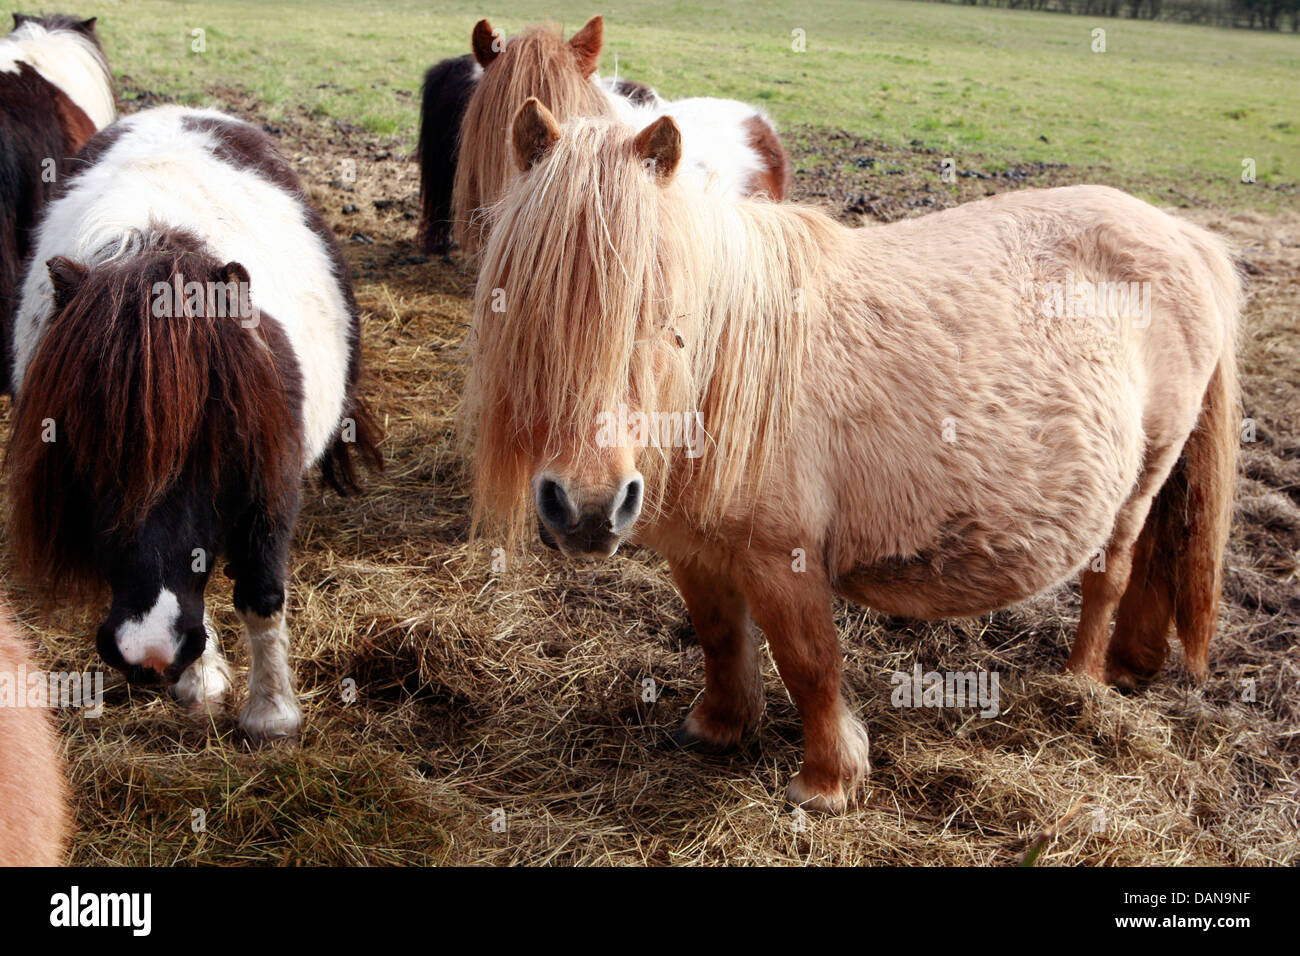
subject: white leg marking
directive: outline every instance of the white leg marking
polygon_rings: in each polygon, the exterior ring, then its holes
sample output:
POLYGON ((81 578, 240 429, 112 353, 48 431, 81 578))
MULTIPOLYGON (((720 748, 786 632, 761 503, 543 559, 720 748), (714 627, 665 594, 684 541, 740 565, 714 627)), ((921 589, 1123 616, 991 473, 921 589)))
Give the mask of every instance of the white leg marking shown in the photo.
POLYGON ((289 661, 290 640, 284 609, 269 618, 263 618, 254 614, 242 615, 251 654, 249 677, 248 700, 240 716, 240 725, 251 738, 262 740, 296 736, 301 728, 302 718, 293 684, 289 661))
POLYGON ((205 612, 204 625, 207 635, 207 641, 202 655, 192 663, 181 676, 173 689, 174 696, 193 713, 209 716, 219 710, 231 686, 231 670, 221 651, 216 630, 209 616, 205 612))

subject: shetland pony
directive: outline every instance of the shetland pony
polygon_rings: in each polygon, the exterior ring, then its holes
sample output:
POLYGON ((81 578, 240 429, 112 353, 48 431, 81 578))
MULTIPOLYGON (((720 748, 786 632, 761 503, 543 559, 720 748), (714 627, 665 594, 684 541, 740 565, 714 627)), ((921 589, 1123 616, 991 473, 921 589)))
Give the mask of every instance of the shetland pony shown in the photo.
POLYGON ((484 72, 466 108, 462 125, 452 204, 454 237, 464 253, 473 257, 482 246, 485 221, 479 210, 496 202, 515 173, 507 142, 512 119, 527 97, 537 97, 559 120, 580 116, 612 116, 640 129, 662 115, 672 115, 683 133, 682 174, 731 198, 760 194, 781 201, 789 187, 790 166, 772 122, 757 108, 732 100, 698 97, 669 103, 641 85, 625 86, 622 80, 604 84, 595 73, 603 42, 603 19, 596 15, 566 43, 555 26, 531 27, 503 43, 486 19, 477 22, 472 34, 472 50, 484 72))
POLYGON ((478 278, 463 423, 475 456, 476 520, 497 515, 516 537, 530 509, 564 555, 606 558, 626 539, 643 542, 667 558, 705 654, 705 693, 685 720, 680 739, 716 748, 734 745, 756 725, 763 707, 759 660, 747 623, 758 623, 803 721, 806 757, 787 794, 804 807, 840 811, 868 769, 868 736, 841 696, 841 657, 830 609, 834 593, 892 614, 926 619, 983 614, 1082 574, 1082 612, 1068 669, 1124 685, 1154 677, 1164 661, 1172 622, 1197 681, 1206 675, 1234 487, 1238 414, 1234 348, 1240 290, 1234 267, 1217 238, 1121 192, 1098 185, 1014 192, 903 222, 853 230, 810 208, 727 198, 701 190, 679 173, 684 144, 670 117, 641 130, 587 118, 560 125, 535 99, 519 112, 511 138, 522 175, 499 204, 478 278), (678 432, 645 424, 697 415, 709 435, 700 455, 673 445, 678 432), (1104 307, 1102 282, 1146 290, 1126 308, 1104 307), (622 432, 608 427, 612 414, 629 420, 622 432))
POLYGON ((68 169, 68 161, 95 132, 113 121, 115 113, 111 76, 95 30, 96 19, 81 20, 63 15, 40 17, 14 14, 14 31, 0 41, 0 393, 9 391, 10 323, 16 303, 22 267, 30 251, 32 232, 40 211, 68 169))
POLYGON ((214 708, 229 689, 229 671, 204 608, 204 589, 219 554, 224 554, 251 652, 250 687, 240 724, 253 739, 295 735, 302 721, 291 678, 285 608, 286 567, 304 471, 319 461, 326 479, 342 492, 356 487, 351 446, 378 465, 373 426, 356 390, 359 371, 359 315, 342 252, 288 164, 264 132, 220 112, 166 106, 133 114, 89 141, 73 174, 41 220, 15 323, 13 434, 8 451, 11 545, 26 576, 55 590, 111 587, 112 605, 96 636, 100 655, 134 682, 168 682, 182 701, 199 711, 214 708))
MULTIPOLYGON (((416 157, 420 170, 420 217, 417 229, 417 243, 425 255, 446 255, 450 248, 452 193, 457 165, 458 143, 462 121, 470 98, 483 72, 472 53, 442 60, 427 71, 422 88, 420 129, 416 157)), ((643 84, 616 77, 600 83, 612 95, 639 107, 658 107, 662 102, 654 90, 643 84)))
MULTIPOLYGON (((69 819, 61 754, 54 728, 45 709, 29 706, 13 706, 12 702, 0 707, 0 866, 55 866, 63 864, 69 819)), ((4 609, 0 608, 0 678, 17 694, 27 694, 25 678, 35 671, 28 648, 4 609)))

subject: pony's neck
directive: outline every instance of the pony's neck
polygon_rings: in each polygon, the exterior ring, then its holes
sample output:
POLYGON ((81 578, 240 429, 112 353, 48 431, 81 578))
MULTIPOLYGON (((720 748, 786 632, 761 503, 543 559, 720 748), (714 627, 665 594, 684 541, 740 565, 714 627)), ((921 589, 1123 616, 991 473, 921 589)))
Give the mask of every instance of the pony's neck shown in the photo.
POLYGON ((98 130, 112 123, 116 116, 111 77, 103 54, 89 37, 70 30, 50 31, 40 24, 26 23, 0 42, 0 72, 18 72, 18 63, 27 63, 47 81, 61 90, 84 112, 98 130))

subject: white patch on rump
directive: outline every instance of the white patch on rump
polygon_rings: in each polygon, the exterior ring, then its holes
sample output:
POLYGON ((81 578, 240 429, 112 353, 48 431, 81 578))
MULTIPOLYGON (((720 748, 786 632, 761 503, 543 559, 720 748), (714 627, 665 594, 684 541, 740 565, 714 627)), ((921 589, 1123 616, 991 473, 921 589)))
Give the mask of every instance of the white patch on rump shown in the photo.
POLYGON ((141 617, 129 620, 119 626, 115 635, 116 645, 127 665, 145 665, 161 672, 174 662, 178 646, 175 626, 181 615, 177 596, 168 589, 162 589, 152 608, 141 617))
POLYGON ((95 125, 96 129, 102 129, 115 119, 116 111, 108 67, 99 51, 88 37, 71 30, 48 31, 43 25, 28 21, 0 41, 0 72, 19 73, 18 63, 27 63, 47 81, 62 90, 86 115, 95 125))

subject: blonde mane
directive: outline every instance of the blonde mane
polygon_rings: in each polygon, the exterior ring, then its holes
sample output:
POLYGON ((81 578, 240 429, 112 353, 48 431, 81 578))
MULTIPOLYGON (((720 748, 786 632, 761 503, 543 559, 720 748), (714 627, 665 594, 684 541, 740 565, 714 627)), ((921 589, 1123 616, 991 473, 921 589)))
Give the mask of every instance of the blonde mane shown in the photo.
POLYGON ((610 101, 589 77, 582 75, 570 44, 564 41, 557 24, 530 27, 510 39, 495 60, 486 68, 468 104, 462 121, 452 203, 453 237, 466 255, 473 255, 481 249, 484 223, 480 209, 497 201, 516 172, 509 146, 509 129, 516 112, 529 97, 536 96, 561 122, 573 116, 612 116, 610 101))
POLYGON ((578 119, 567 124, 547 157, 511 185, 493 215, 477 287, 473 325, 467 345, 473 361, 462 408, 462 430, 476 457, 476 523, 489 516, 503 520, 513 538, 527 515, 529 482, 534 464, 564 455, 576 461, 595 452, 597 415, 623 404, 642 411, 701 412, 709 443, 703 457, 693 462, 679 449, 647 450, 637 464, 647 479, 647 515, 663 510, 670 475, 691 478, 689 489, 674 480, 673 501, 688 499, 692 519, 707 525, 722 517, 744 486, 760 478, 788 433, 802 372, 809 316, 820 308, 822 259, 847 231, 815 210, 751 200, 728 202, 675 178, 665 185, 655 181, 633 149, 634 129, 604 120, 578 119))

